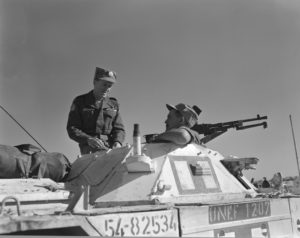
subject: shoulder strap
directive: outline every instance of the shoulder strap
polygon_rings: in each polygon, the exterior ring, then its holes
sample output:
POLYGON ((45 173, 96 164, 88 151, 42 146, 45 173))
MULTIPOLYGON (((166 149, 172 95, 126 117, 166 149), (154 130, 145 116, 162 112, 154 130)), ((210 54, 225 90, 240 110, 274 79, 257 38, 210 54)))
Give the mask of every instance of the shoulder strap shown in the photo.
POLYGON ((113 97, 109 97, 111 103, 118 109, 119 109, 119 104, 117 99, 113 97))

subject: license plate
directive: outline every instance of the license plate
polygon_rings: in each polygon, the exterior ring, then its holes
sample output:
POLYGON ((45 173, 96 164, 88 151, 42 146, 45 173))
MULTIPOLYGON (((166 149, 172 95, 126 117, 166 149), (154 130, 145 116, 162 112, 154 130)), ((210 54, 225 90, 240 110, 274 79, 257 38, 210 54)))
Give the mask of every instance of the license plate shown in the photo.
POLYGON ((165 211, 146 212, 132 213, 128 213, 114 214, 104 215, 93 217, 88 217, 88 219, 93 225, 102 235, 107 236, 172 236, 178 236, 178 223, 177 214, 176 210, 167 210, 165 211))
POLYGON ((270 201, 266 200, 267 201, 260 201, 248 203, 241 203, 229 204, 213 206, 209 206, 209 223, 212 224, 218 223, 235 221, 239 220, 252 219, 262 217, 266 217, 271 215, 270 201))

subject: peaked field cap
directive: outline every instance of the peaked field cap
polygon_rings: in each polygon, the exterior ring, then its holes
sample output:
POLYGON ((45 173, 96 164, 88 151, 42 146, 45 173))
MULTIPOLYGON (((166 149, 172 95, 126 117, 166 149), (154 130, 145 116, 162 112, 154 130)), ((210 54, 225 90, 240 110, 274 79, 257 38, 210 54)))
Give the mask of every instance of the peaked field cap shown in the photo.
POLYGON ((97 67, 96 66, 94 80, 103 80, 114 83, 116 82, 116 72, 109 70, 97 67))
POLYGON ((188 105, 183 103, 180 103, 175 106, 174 106, 170 104, 166 104, 166 106, 170 112, 170 110, 175 110, 179 112, 185 119, 187 123, 188 123, 190 127, 194 126, 197 121, 198 121, 198 117, 201 112, 201 109, 196 106, 191 107, 191 106, 188 105))

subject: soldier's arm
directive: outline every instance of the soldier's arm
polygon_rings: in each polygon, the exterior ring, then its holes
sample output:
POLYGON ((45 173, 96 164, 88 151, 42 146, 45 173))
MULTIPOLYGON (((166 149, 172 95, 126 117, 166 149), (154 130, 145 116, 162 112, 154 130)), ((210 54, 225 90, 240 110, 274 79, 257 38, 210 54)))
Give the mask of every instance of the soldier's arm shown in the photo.
POLYGON ((189 132, 186 130, 182 128, 176 128, 178 129, 173 129, 162 133, 155 137, 155 141, 165 141, 172 142, 179 145, 183 145, 188 144, 191 140, 192 138, 189 132))
POLYGON ((113 145, 116 142, 120 143, 120 145, 122 145, 125 139, 125 135, 126 135, 125 129, 120 113, 118 112, 113 124, 113 126, 111 134, 111 140, 113 145))
POLYGON ((67 125, 67 131, 70 138, 77 142, 81 144, 83 143, 87 143, 88 140, 91 136, 85 133, 81 130, 82 126, 82 123, 80 114, 79 107, 77 99, 76 98, 73 102, 69 113, 67 125))
POLYGON ((117 143, 121 143, 119 144, 122 145, 125 139, 126 132, 125 131, 125 127, 122 120, 119 109, 119 104, 115 98, 110 98, 115 104, 117 109, 117 113, 112 125, 111 138, 111 146, 117 145, 117 143))

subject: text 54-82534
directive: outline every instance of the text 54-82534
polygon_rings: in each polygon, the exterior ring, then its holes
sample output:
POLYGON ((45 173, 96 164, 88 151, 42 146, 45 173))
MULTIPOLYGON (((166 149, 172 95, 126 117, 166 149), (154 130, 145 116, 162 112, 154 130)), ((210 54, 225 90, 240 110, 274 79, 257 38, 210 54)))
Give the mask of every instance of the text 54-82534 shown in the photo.
POLYGON ((101 233, 107 236, 166 236, 164 235, 173 236, 178 236, 178 227, 177 210, 167 210, 163 211, 146 212, 132 213, 127 213, 104 215, 98 218, 94 217, 90 217, 89 220, 99 228, 101 233))

